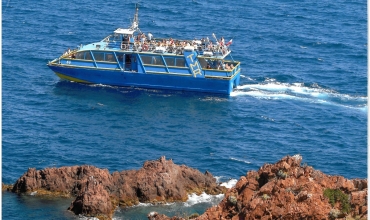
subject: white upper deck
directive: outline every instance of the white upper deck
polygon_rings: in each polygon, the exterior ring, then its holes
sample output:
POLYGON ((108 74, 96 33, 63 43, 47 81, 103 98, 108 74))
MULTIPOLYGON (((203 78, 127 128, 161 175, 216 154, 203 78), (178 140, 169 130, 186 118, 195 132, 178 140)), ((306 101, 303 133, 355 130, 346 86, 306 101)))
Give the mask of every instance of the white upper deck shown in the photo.
POLYGON ((133 34, 135 31, 136 30, 128 29, 119 28, 115 30, 114 33, 118 34, 122 34, 133 35, 133 34))

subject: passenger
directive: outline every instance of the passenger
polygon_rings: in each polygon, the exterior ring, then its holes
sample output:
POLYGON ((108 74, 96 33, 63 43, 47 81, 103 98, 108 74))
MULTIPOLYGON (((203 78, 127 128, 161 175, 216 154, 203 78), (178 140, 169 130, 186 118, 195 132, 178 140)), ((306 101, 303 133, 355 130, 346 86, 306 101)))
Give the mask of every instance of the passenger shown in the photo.
POLYGON ((232 65, 231 63, 230 68, 233 69, 234 67, 233 63, 232 65))
POLYGON ((144 42, 144 44, 142 46, 142 50, 144 51, 148 51, 149 48, 146 42, 144 42))
POLYGON ((129 35, 129 41, 130 43, 134 43, 134 37, 131 35, 129 35))
POLYGON ((209 50, 212 50, 213 48, 212 40, 211 42, 210 40, 208 46, 209 50))
POLYGON ((220 45, 223 46, 224 44, 224 37, 222 36, 220 40, 220 45))
POLYGON ((145 34, 143 33, 142 32, 141 39, 141 44, 143 44, 145 42, 146 38, 145 34))
POLYGON ((148 41, 151 41, 153 37, 153 36, 150 31, 148 34, 148 41))
POLYGON ((209 65, 208 63, 206 68, 208 69, 211 69, 210 63, 209 65))
POLYGON ((127 35, 126 34, 123 38, 123 42, 126 42, 126 44, 129 40, 129 36, 127 35))

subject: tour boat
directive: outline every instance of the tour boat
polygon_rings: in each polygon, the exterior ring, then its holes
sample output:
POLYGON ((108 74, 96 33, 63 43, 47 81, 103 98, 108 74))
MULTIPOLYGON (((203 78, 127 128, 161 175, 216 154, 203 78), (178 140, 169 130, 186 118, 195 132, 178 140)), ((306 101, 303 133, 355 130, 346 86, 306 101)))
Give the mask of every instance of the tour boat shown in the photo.
POLYGON ((215 34, 212 34, 211 40, 207 37, 199 39, 186 40, 167 38, 154 38, 151 33, 144 34, 138 27, 139 22, 138 15, 138 6, 136 6, 136 12, 129 28, 119 28, 101 41, 80 46, 72 50, 68 49, 65 53, 47 64, 56 75, 63 79, 81 83, 159 89, 190 91, 229 94, 240 84, 240 63, 232 58, 230 47, 233 39, 225 43, 223 38, 217 39, 215 34))

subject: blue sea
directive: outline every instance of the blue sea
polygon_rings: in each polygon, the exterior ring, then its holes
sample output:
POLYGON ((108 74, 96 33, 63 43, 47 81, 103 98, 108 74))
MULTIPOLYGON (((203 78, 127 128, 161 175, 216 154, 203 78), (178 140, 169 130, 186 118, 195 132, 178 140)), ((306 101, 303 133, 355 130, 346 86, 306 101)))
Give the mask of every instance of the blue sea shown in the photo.
MULTIPOLYGON (((241 62, 241 84, 230 96, 184 92, 115 87, 104 85, 87 85, 61 80, 46 66, 47 62, 59 56, 68 48, 99 41, 119 27, 128 27, 133 17, 136 0, 86 1, 29 0, 25 1, 2 0, 2 183, 13 184, 29 167, 42 168, 89 164, 112 171, 140 169, 146 160, 155 160, 163 155, 180 165, 186 165, 204 172, 208 170, 221 181, 238 178, 250 170, 258 170, 264 163, 274 163, 286 155, 302 154, 303 162, 330 175, 341 175, 347 178, 367 178, 367 124, 368 120, 367 87, 367 2, 358 0, 318 1, 256 1, 164 0, 140 1, 139 6, 140 30, 145 33, 152 32, 155 37, 188 39, 217 36, 232 40, 232 58, 241 62)), ((42 198, 2 192, 2 219, 79 219, 66 210, 73 199, 42 198)), ((145 219, 149 211, 158 211, 170 215, 183 215, 195 212, 202 213, 208 207, 217 203, 221 198, 195 197, 195 202, 168 204, 164 206, 142 205, 126 209, 117 209, 114 219, 145 219)))

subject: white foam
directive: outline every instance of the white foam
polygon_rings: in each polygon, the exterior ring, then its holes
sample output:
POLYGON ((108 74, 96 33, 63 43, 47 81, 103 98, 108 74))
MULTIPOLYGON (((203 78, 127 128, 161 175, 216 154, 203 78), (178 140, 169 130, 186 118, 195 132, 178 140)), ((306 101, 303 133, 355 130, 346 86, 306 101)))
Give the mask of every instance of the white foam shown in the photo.
POLYGON ((252 89, 257 90, 255 89, 262 90, 266 90, 279 91, 286 90, 287 88, 287 86, 282 84, 271 83, 268 83, 264 84, 250 84, 238 86, 237 87, 238 90, 252 89))
MULTIPOLYGON (((147 207, 154 206, 157 204, 147 203, 139 203, 139 204, 132 206, 135 207, 147 207)), ((170 203, 160 203, 160 205, 162 205, 169 206, 174 204, 174 202, 170 203)))
POLYGON ((217 183, 221 182, 221 179, 225 177, 220 176, 216 176, 213 178, 215 178, 217 183))
POLYGON ((230 180, 219 185, 224 186, 229 189, 235 186, 238 180, 236 179, 230 179, 230 180))
POLYGON ((78 219, 87 220, 100 220, 98 218, 94 217, 87 217, 80 214, 78 218, 78 219))
POLYGON ((204 203, 208 202, 210 203, 214 201, 215 200, 219 200, 223 198, 224 196, 223 194, 215 195, 210 195, 203 192, 202 194, 198 195, 194 194, 196 193, 190 194, 188 197, 188 199, 185 203, 184 201, 184 206, 188 207, 200 203, 204 203))
POLYGON ((367 97, 361 96, 353 96, 346 94, 341 94, 333 90, 322 88, 316 84, 314 84, 310 87, 304 85, 304 83, 280 83, 273 79, 266 79, 264 83, 242 85, 238 86, 236 90, 229 95, 234 97, 243 96, 251 96, 260 99, 270 99, 274 100, 279 99, 291 99, 303 101, 313 103, 320 103, 334 105, 348 108, 359 109, 362 111, 367 111, 367 97))
POLYGON ((288 94, 280 93, 268 93, 261 91, 246 91, 248 92, 240 91, 235 91, 231 93, 230 96, 246 96, 246 95, 261 99, 297 99, 297 97, 288 94))
MULTIPOLYGON (((223 199, 224 195, 225 194, 212 195, 206 194, 204 191, 202 194, 198 195, 194 193, 189 195, 188 194, 188 199, 185 203, 184 201, 184 206, 188 206, 186 207, 192 206, 199 203, 212 203, 216 204, 223 199)), ((237 182, 237 180, 235 179, 229 179, 229 180, 219 185, 226 187, 227 189, 234 187, 237 182)), ((215 177, 217 181, 218 182, 220 182, 218 181, 224 177, 215 177)))
MULTIPOLYGON (((232 157, 229 158, 232 160, 233 160, 241 162, 248 164, 249 164, 252 162, 245 160, 232 157)), ((273 119, 272 120, 273 122, 273 119)))
POLYGON ((153 206, 153 204, 149 203, 140 203, 136 205, 133 206, 136 207, 144 207, 153 206))

